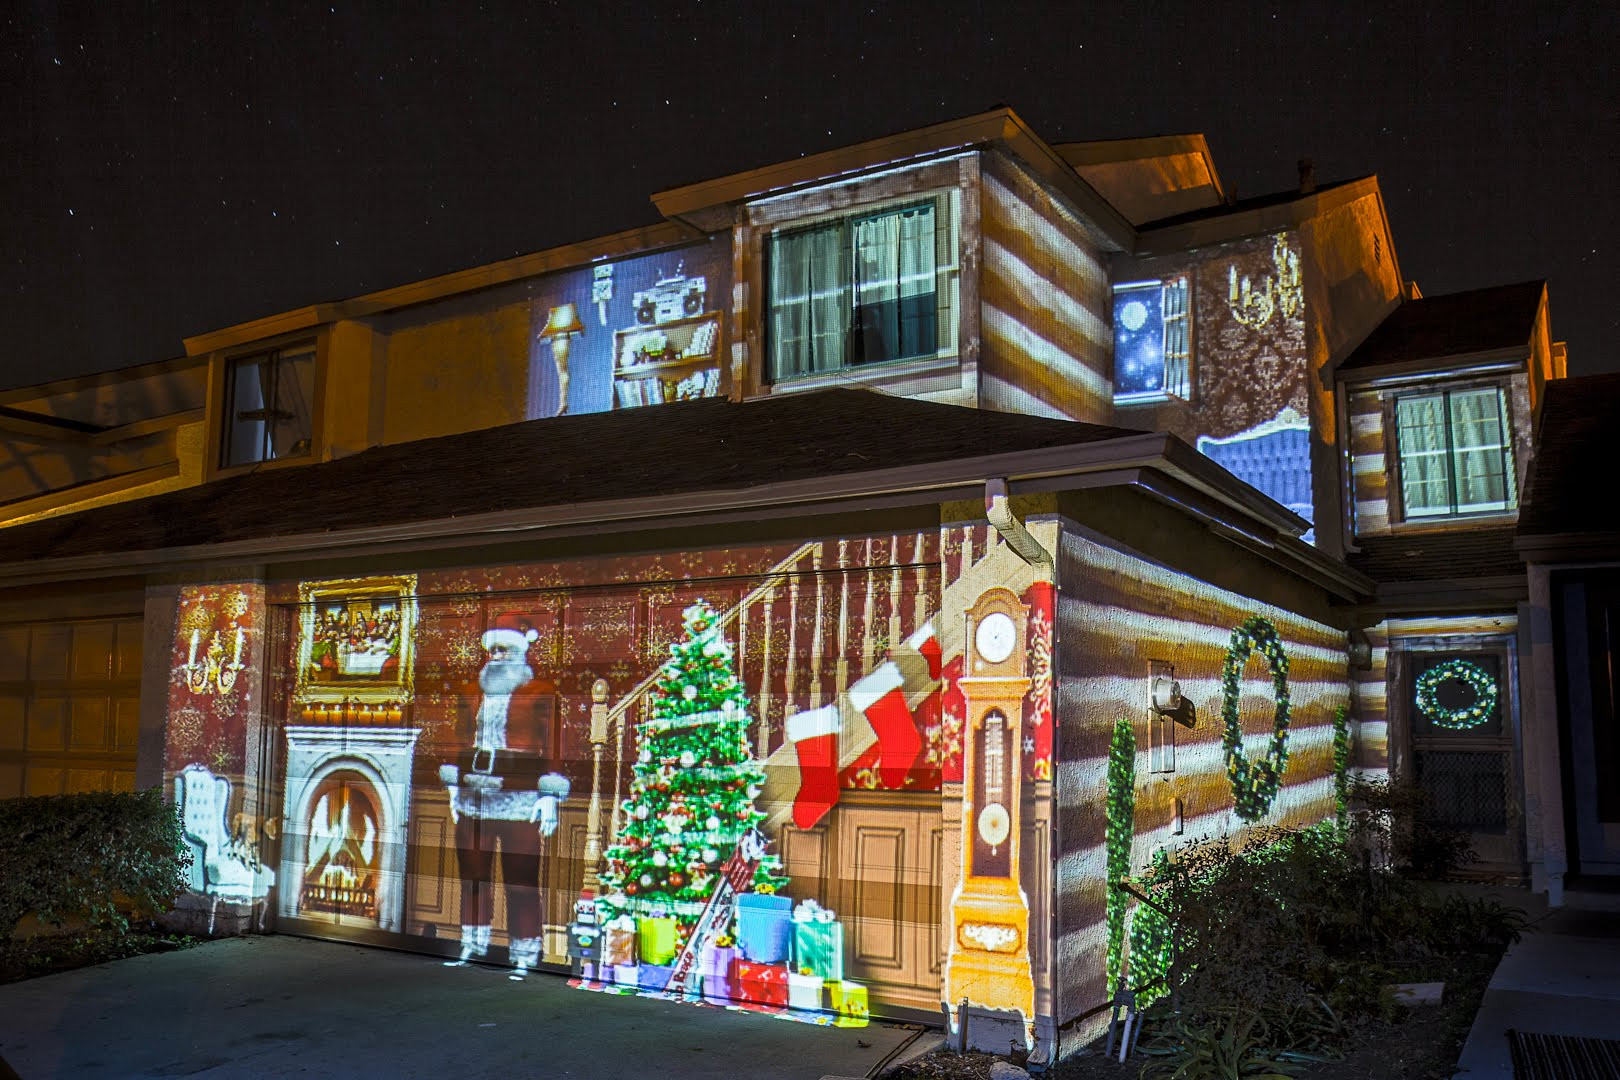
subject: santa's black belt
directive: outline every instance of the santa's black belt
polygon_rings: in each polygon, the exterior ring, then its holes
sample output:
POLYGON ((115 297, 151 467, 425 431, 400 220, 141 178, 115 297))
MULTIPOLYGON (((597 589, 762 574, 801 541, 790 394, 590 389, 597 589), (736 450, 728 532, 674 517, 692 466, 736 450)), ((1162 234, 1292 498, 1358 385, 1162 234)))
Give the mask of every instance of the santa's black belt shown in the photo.
POLYGON ((496 750, 476 749, 462 752, 455 763, 462 774, 499 777, 506 781, 505 788, 535 787, 545 769, 545 759, 537 754, 502 749, 496 750))

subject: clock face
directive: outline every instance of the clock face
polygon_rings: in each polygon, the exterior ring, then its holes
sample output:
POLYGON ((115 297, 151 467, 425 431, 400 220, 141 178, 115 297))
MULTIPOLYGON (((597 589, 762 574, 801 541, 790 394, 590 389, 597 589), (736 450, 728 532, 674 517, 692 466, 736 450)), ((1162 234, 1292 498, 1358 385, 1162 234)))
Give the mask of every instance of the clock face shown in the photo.
POLYGON ((999 803, 991 803, 983 808, 979 814, 977 823, 979 834, 982 840, 993 848, 997 847, 1007 840, 1010 830, 1010 816, 1006 808, 999 803))
POLYGON ((982 659, 992 664, 1004 662, 1012 653, 1016 644, 1016 625, 1010 616, 1002 612, 992 612, 979 622, 975 632, 975 648, 982 659))

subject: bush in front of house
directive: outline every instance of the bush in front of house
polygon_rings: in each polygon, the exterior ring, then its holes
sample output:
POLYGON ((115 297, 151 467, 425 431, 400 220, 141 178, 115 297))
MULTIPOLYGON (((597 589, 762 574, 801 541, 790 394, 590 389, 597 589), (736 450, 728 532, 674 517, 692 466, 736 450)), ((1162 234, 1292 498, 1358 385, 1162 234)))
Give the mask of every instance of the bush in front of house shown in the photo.
MULTIPOLYGON (((1392 1018, 1396 1005, 1387 987, 1395 983, 1445 979, 1468 955, 1505 946, 1525 924, 1521 913, 1490 900, 1472 900, 1434 888, 1397 869, 1388 854, 1389 814, 1377 808, 1385 793, 1369 788, 1353 806, 1348 830, 1330 822, 1310 828, 1257 828, 1240 849, 1223 837, 1197 843, 1157 861, 1144 880, 1148 893, 1173 929, 1161 961, 1169 994, 1151 1008, 1143 1049, 1153 1057, 1142 1075, 1194 1078, 1288 1075, 1299 1062, 1334 1058, 1348 1048, 1361 1021, 1392 1018)), ((1133 984, 1150 976, 1138 966, 1133 984)))
POLYGON ((186 886, 190 855, 182 842, 179 818, 158 787, 142 792, 106 792, 0 800, 0 930, 8 937, 21 919, 32 912, 43 923, 56 926, 73 919, 83 919, 91 928, 121 933, 128 930, 130 915, 147 916, 168 910, 186 886))

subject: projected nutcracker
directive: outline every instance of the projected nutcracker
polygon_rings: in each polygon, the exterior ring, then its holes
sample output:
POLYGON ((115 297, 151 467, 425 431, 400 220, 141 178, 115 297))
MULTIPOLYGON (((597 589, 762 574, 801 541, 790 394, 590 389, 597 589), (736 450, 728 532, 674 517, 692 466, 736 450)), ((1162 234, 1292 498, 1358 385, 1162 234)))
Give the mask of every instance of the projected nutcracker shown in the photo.
POLYGON ((958 1011, 964 1006, 1018 1013, 1025 1026, 1027 1047, 1034 1050, 1034 988, 1028 943, 1029 903, 1020 883, 1021 771, 1020 738, 1023 700, 1030 686, 1026 653, 1028 610, 1015 593, 1001 586, 987 590, 967 613, 965 670, 959 684, 965 702, 964 789, 962 812, 962 876, 951 901, 951 941, 944 982, 944 1006, 950 1031, 957 1035, 962 1019, 958 1011))
POLYGON ((537 680, 527 660, 527 649, 539 636, 520 615, 506 614, 481 638, 488 660, 462 700, 477 703, 476 711, 461 718, 471 728, 472 744, 454 763, 441 766, 440 775, 448 789, 455 831, 461 890, 461 943, 457 965, 485 956, 490 944, 494 903, 494 864, 498 847, 506 893, 510 959, 518 979, 537 964, 541 949, 541 915, 539 884, 541 838, 556 830, 559 802, 568 796, 569 780, 548 770, 555 743, 555 695, 551 686, 537 680))

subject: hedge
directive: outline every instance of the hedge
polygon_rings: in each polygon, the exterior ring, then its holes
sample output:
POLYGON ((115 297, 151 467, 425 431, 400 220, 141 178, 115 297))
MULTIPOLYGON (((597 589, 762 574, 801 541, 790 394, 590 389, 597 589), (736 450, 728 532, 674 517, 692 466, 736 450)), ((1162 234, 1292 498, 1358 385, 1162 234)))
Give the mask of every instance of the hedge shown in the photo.
POLYGON ((59 926, 71 918, 83 918, 93 927, 121 931, 129 928, 127 912, 147 914, 168 910, 187 884, 190 854, 182 842, 179 818, 158 787, 138 793, 106 792, 0 800, 0 931, 8 936, 23 917, 33 912, 42 922, 59 926))

